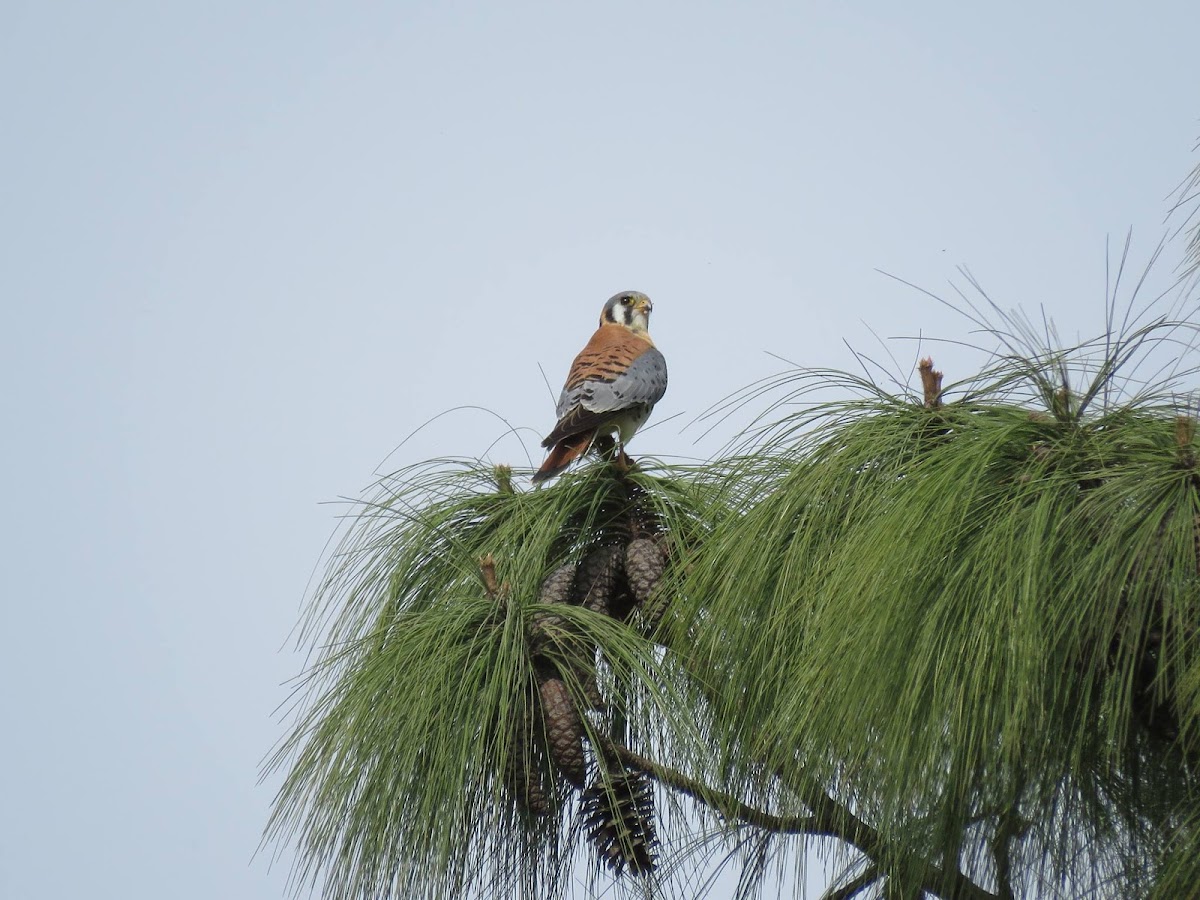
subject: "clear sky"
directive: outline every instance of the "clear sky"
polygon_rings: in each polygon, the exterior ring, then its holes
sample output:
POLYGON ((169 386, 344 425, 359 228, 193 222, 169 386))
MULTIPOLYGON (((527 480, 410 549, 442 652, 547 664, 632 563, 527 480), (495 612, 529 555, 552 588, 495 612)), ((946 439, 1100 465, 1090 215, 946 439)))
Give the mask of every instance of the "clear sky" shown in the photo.
MULTIPOLYGON (((256 768, 284 727, 272 715, 302 663, 285 642, 338 509, 322 502, 359 494, 376 471, 436 455, 483 455, 504 426, 478 411, 445 416, 382 463, 413 428, 451 406, 483 405, 522 428, 531 454, 553 419, 553 395, 610 293, 637 288, 656 301, 652 330, 670 365, 671 385, 652 422, 679 416, 639 435, 633 453, 704 455, 717 449, 684 425, 721 397, 782 366, 768 351, 805 365, 854 367, 846 344, 883 356, 873 334, 969 338, 966 322, 876 269, 940 292, 965 264, 1002 306, 1046 307, 1064 334, 1094 335, 1103 323, 1106 241, 1134 228, 1134 260, 1144 262, 1166 231, 1167 196, 1191 169, 1200 128, 1200 5, 1193 1, 1130 3, 607 3, 81 3, 0 1, 0 355, 3 487, 0 688, 0 899, 229 900, 282 897, 288 867, 251 859, 272 795, 256 768)), ((970 369, 965 350, 933 349, 951 381, 970 369)), ((490 449, 497 462, 526 460, 513 439, 490 449)), ((1155 276, 1165 285, 1182 249, 1169 245, 1155 276)), ((907 367, 919 348, 901 340, 889 348, 907 367)))

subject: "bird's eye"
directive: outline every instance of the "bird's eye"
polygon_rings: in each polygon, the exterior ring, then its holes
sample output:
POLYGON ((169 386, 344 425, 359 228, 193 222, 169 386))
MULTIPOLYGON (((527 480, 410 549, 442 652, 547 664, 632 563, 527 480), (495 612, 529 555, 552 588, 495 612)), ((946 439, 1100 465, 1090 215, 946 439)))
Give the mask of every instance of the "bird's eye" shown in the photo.
POLYGON ((631 298, 627 297, 623 297, 621 300, 621 304, 627 306, 631 303, 631 298))

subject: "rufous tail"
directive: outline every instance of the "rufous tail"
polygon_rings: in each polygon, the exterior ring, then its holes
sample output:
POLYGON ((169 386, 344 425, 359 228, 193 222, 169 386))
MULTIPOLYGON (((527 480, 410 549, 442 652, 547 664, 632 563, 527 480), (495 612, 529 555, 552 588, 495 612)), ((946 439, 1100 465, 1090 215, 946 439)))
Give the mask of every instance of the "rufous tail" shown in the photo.
POLYGON ((532 479, 532 483, 536 484, 560 474, 566 469, 588 449, 595 435, 595 431, 586 431, 578 434, 571 435, 558 442, 551 450, 541 467, 532 479))

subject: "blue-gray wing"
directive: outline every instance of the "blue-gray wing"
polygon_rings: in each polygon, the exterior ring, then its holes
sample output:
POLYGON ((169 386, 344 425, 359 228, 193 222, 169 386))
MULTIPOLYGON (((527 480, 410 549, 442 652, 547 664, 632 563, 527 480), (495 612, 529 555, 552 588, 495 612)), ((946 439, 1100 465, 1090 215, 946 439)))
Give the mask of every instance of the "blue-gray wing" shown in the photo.
POLYGON ((664 394, 667 386, 666 362, 661 352, 643 342, 637 355, 627 364, 614 354, 590 354, 588 348, 578 357, 558 402, 557 409, 558 423, 543 442, 543 446, 550 447, 567 437, 609 425, 618 414, 628 411, 638 413, 637 419, 644 421, 650 410, 664 394))
POLYGON ((610 376, 605 373, 564 388, 559 399, 556 412, 561 419, 577 406, 591 413, 602 414, 616 412, 636 406, 654 406, 663 396, 667 386, 667 371, 665 358, 657 348, 651 346, 633 360, 627 368, 610 376))

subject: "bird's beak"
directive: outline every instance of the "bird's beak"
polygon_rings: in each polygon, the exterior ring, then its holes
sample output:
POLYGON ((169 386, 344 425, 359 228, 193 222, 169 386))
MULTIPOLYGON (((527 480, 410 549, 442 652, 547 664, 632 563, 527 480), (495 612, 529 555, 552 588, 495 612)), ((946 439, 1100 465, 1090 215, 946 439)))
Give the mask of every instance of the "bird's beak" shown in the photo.
POLYGON ((653 307, 652 303, 649 298, 642 298, 635 301, 634 306, 634 310, 638 312, 642 312, 648 315, 652 311, 653 307))

